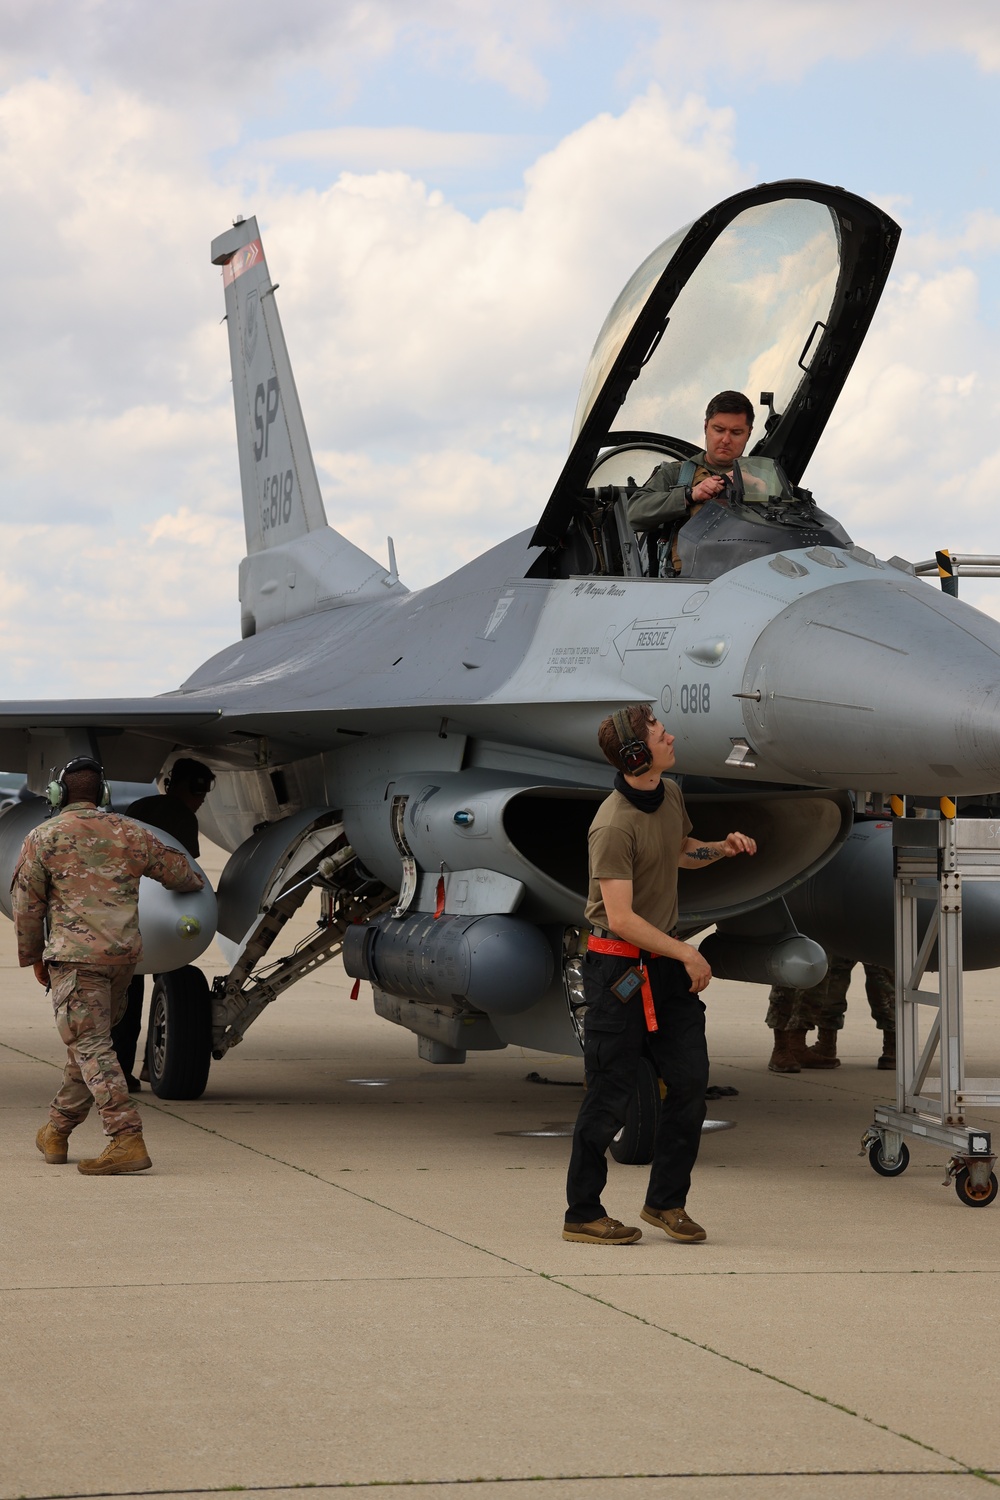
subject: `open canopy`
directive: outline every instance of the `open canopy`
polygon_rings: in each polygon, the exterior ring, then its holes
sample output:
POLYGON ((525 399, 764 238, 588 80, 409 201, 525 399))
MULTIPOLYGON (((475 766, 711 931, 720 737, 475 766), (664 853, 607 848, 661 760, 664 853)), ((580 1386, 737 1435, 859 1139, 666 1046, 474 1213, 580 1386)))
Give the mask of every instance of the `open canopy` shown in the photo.
POLYGON ((876 206, 841 189, 803 180, 763 185, 733 196, 660 245, 634 273, 612 308, 599 335, 582 382, 568 458, 532 540, 536 546, 558 544, 599 461, 614 451, 640 484, 665 454, 687 456, 701 448, 705 405, 714 394, 725 389, 742 390, 759 410, 753 454, 774 458, 797 485, 819 439, 869 327, 891 265, 900 227, 876 206))

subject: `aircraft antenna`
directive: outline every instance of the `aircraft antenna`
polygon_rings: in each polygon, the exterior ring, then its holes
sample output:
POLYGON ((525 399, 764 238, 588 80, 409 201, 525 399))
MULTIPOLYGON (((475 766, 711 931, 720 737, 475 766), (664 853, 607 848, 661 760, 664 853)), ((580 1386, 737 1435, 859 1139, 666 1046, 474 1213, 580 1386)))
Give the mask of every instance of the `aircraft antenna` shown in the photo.
POLYGON ((391 536, 387 536, 387 541, 389 565, 389 571, 388 575, 384 581, 387 586, 391 586, 397 583, 399 579, 393 540, 391 536))

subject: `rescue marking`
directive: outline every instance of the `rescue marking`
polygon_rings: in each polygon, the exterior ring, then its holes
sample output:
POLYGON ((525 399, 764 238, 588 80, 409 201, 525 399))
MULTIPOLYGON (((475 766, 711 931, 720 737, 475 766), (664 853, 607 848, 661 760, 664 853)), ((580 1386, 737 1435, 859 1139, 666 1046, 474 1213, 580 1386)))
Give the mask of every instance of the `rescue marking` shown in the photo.
POLYGON ((628 651, 661 650, 667 649, 675 632, 675 626, 667 621, 654 620, 642 621, 634 620, 614 638, 614 646, 622 661, 628 651))
POLYGON ((547 672, 551 674, 572 674, 580 667, 584 667, 589 664, 590 660, 599 655, 599 648, 595 646, 563 646, 554 648, 548 659, 547 672))
POLYGON ((498 599, 483 633, 484 638, 489 638, 503 621, 514 599, 514 593, 506 593, 498 599))

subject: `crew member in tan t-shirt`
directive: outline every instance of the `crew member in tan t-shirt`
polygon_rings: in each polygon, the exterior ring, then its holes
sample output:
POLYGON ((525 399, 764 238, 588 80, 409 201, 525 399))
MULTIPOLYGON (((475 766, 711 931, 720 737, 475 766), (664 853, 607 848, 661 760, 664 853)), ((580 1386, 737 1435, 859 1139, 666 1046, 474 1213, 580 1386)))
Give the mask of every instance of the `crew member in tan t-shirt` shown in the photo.
POLYGON ((641 1055, 648 1053, 667 1089, 658 1124, 648 1188, 641 1218, 681 1243, 704 1241, 706 1232, 686 1214, 685 1205, 704 1120, 708 1068, 704 1006, 698 996, 712 978, 709 965, 695 947, 677 938, 677 868, 701 869, 720 859, 757 853, 754 839, 736 831, 717 843, 691 838, 691 827, 678 784, 661 778, 674 764, 674 740, 645 703, 617 712, 599 725, 598 740, 606 759, 618 769, 613 793, 603 802, 589 830, 590 883, 586 917, 593 930, 584 969, 586 1008, 584 1054, 587 1089, 576 1123, 567 1186, 568 1205, 562 1238, 586 1243, 629 1244, 641 1239, 641 1230, 608 1217, 600 1201, 607 1177, 606 1150, 623 1123, 636 1087, 641 1055), (612 988, 632 969, 642 966, 648 983, 623 1000, 612 988))

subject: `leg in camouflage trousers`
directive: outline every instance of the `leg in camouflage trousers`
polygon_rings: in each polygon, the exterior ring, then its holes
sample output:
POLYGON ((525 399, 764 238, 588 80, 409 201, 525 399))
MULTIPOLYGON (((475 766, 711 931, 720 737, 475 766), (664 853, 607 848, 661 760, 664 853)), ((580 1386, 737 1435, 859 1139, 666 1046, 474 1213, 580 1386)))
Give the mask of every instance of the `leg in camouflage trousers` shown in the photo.
POLYGON ((888 1033, 894 1033, 896 1028, 895 993, 894 973, 893 969, 871 964, 864 964, 866 994, 873 1019, 879 1030, 888 1033))
POLYGON ((812 988, 804 990, 775 985, 770 992, 766 1023, 774 1032, 774 1050, 768 1065, 770 1071, 782 1073, 797 1072, 802 1068, 837 1067, 835 1033, 842 1028, 853 961, 828 955, 828 971, 823 980, 812 988), (821 1045, 819 1049, 806 1047, 806 1032, 819 1026, 821 1045))
POLYGON ((809 989, 796 991, 796 1000, 790 1029, 806 1029, 839 1030, 843 1028, 850 977, 856 961, 842 958, 831 954, 828 958, 828 972, 819 984, 809 989))
POLYGON ((105 1133, 111 1137, 130 1132, 141 1133, 140 1114, 130 1100, 128 1088, 111 1040, 111 1027, 124 1011, 134 967, 127 965, 84 966, 51 963, 49 969, 56 1024, 68 1052, 62 1084, 50 1106, 50 1124, 65 1136, 86 1118, 94 1102, 99 1109, 105 1133))

